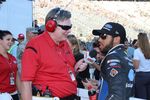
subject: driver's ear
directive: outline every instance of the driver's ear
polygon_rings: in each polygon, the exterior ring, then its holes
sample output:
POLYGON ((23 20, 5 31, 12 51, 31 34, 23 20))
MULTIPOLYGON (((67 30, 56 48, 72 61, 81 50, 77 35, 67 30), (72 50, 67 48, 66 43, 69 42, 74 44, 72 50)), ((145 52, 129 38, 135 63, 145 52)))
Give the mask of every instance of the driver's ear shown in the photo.
POLYGON ((114 40, 113 43, 116 44, 120 44, 121 40, 119 39, 121 39, 120 36, 116 36, 115 38, 114 36, 114 40))

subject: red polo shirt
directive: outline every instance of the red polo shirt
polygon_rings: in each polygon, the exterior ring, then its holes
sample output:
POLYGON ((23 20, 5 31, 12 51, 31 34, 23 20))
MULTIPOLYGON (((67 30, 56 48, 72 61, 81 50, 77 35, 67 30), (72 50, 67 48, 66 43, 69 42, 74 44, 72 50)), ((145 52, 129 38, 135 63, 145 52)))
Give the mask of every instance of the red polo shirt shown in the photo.
POLYGON ((17 63, 15 57, 14 58, 11 54, 7 53, 9 58, 10 59, 5 58, 4 56, 0 55, 0 92, 6 92, 11 93, 15 91, 16 91, 17 87, 16 89, 16 84, 15 85, 10 85, 10 74, 13 73, 14 73, 13 76, 14 74, 14 79, 15 83, 16 83, 16 79, 17 67, 17 63))
POLYGON ((22 78, 21 76, 22 81, 32 81, 35 86, 40 89, 45 90, 46 86, 48 86, 50 91, 51 91, 53 96, 62 97, 68 96, 74 94, 76 94, 77 90, 77 86, 76 81, 72 81, 70 76, 69 71, 70 69, 74 74, 74 68, 75 60, 71 50, 67 42, 65 41, 62 42, 58 45, 56 45, 50 36, 47 32, 44 32, 44 33, 36 37, 30 41, 27 45, 23 55, 22 62, 22 78))

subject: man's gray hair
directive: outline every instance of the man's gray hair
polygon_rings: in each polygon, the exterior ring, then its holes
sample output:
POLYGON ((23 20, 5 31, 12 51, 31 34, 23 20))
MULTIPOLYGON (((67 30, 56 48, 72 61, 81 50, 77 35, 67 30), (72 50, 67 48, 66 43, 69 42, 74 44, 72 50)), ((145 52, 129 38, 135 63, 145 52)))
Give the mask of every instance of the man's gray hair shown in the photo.
POLYGON ((45 22, 46 25, 47 21, 53 19, 57 21, 57 22, 60 21, 61 21, 71 18, 71 12, 60 8, 59 7, 55 7, 57 8, 52 8, 54 9, 50 10, 46 17, 45 22))

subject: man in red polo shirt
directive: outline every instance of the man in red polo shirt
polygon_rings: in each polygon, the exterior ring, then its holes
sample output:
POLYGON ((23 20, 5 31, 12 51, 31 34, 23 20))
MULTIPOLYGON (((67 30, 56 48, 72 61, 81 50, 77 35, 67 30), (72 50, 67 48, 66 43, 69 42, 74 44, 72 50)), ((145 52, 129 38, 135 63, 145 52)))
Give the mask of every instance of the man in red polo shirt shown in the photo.
POLYGON ((77 100, 76 91, 77 93, 77 85, 75 77, 75 70, 73 69, 77 69, 77 71, 83 71, 86 67, 87 64, 82 62, 84 61, 80 59, 80 61, 76 63, 74 57, 70 48, 66 40, 67 36, 71 31, 72 24, 70 18, 71 18, 71 14, 69 11, 58 8, 54 8, 47 14, 45 23, 45 29, 44 33, 32 39, 28 43, 24 52, 22 60, 22 73, 21 77, 22 83, 22 100, 32 100, 32 84, 38 90, 40 91, 40 95, 44 96, 44 93, 48 90, 51 96, 58 97, 62 99, 60 100, 77 100))

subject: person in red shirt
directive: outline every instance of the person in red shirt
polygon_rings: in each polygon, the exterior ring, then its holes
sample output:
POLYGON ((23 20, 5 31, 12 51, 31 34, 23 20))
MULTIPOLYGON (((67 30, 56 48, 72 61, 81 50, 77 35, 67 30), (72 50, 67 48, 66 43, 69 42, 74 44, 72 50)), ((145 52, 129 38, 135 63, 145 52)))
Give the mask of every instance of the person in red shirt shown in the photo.
POLYGON ((67 36, 71 31, 72 24, 70 18, 71 18, 71 14, 69 11, 58 8, 54 8, 47 14, 45 23, 45 30, 43 33, 36 37, 30 40, 27 45, 23 54, 22 61, 22 71, 21 75, 22 85, 22 96, 22 100, 32 100, 32 84, 36 90, 40 90, 40 95, 43 96, 48 89, 49 93, 49 96, 55 97, 59 97, 62 100, 78 100, 78 97, 76 96, 77 90, 77 85, 75 77, 76 72, 85 70, 87 64, 83 62, 83 59, 82 59, 76 63, 70 47, 67 41, 67 36))
POLYGON ((6 93, 11 94, 7 96, 10 96, 11 95, 13 99, 14 100, 19 100, 18 94, 17 91, 17 85, 19 85, 19 80, 17 72, 17 65, 16 58, 14 56, 7 52, 9 50, 13 43, 12 41, 13 39, 11 32, 3 30, 0 30, 0 95, 2 95, 6 93))

